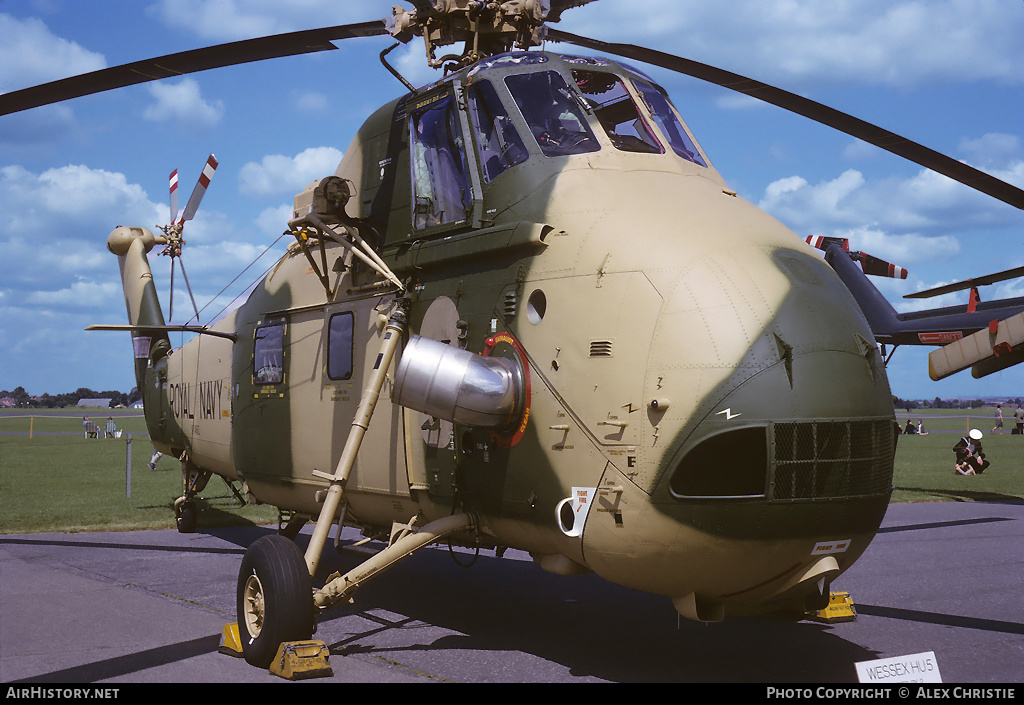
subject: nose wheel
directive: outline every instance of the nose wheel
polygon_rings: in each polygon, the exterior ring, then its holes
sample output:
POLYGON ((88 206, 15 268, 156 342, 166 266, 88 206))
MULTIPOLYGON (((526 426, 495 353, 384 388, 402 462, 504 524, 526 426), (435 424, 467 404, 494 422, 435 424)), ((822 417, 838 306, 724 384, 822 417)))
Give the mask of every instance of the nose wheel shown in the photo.
POLYGON ((237 620, 243 655, 249 664, 262 668, 268 668, 282 642, 310 640, 315 628, 315 620, 312 584, 302 552, 293 542, 282 536, 274 534, 262 537, 249 546, 243 558, 237 582, 237 620))

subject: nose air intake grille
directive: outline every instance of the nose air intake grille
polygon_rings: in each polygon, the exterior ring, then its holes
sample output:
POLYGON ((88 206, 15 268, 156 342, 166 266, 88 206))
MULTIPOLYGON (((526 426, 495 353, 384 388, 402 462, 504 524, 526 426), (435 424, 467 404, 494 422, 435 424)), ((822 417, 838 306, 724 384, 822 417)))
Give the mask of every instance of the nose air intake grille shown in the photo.
POLYGON ((765 426, 755 426, 728 431, 707 437, 689 451, 673 472, 669 486, 671 494, 678 499, 765 499, 778 502, 799 501, 826 501, 839 498, 886 495, 891 490, 895 444, 895 426, 892 419, 850 419, 842 420, 798 422, 770 422, 765 426))
POLYGON ((892 482, 895 439, 893 422, 889 420, 850 420, 846 421, 779 423, 771 425, 774 431, 774 478, 771 495, 774 500, 811 500, 883 494, 888 492, 892 482))

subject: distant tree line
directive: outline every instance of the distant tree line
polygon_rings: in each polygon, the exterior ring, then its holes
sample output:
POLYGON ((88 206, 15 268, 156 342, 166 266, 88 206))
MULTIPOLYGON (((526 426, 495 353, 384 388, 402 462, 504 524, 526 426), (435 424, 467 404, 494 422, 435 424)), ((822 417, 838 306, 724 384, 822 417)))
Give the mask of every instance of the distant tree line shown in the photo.
MULTIPOLYGON (((970 400, 966 399, 942 399, 938 397, 931 401, 925 400, 906 400, 893 396, 893 402, 894 408, 904 409, 909 412, 914 409, 924 408, 945 409, 975 409, 992 405, 998 402, 987 401, 979 399, 970 400)), ((999 402, 1005 405, 1016 405, 1022 403, 1020 397, 999 402)))
POLYGON ((39 396, 30 396, 23 387, 19 386, 12 391, 0 390, 0 399, 11 399, 16 407, 41 408, 63 408, 69 406, 77 406, 80 399, 110 399, 112 408, 118 405, 127 406, 142 398, 137 388, 133 388, 128 394, 115 390, 97 391, 87 388, 80 388, 73 392, 62 394, 53 395, 46 393, 39 396))

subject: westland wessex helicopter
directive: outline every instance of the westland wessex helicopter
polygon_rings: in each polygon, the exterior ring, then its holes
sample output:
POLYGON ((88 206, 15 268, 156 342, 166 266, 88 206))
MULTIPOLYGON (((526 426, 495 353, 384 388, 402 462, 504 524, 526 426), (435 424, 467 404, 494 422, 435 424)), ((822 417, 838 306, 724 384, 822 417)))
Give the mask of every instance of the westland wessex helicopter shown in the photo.
MULTIPOLYGON (((254 500, 277 506, 292 518, 280 532, 256 540, 245 553, 237 582, 237 615, 243 653, 251 664, 267 667, 281 643, 311 638, 319 611, 349 600, 360 585, 417 549, 443 539, 469 548, 528 551, 541 568, 564 576, 592 572, 621 585, 666 596, 682 616, 702 621, 783 608, 820 609, 829 601, 830 585, 864 552, 883 519, 891 492, 896 427, 885 365, 870 322, 835 270, 800 237, 737 195, 716 171, 661 87, 637 69, 610 59, 532 51, 545 37, 696 76, 795 110, 1021 207, 1023 192, 972 168, 813 102, 743 77, 652 50, 590 40, 544 26, 587 0, 417 1, 388 19, 231 43, 96 72, 1 96, 4 113, 147 80, 261 59, 334 48, 333 39, 389 34, 403 42, 422 36, 431 66, 444 68, 444 78, 392 101, 365 120, 337 169, 295 197, 289 250, 239 308, 210 326, 170 326, 164 320, 147 256, 158 245, 173 257, 181 253, 183 219, 155 233, 143 227, 117 227, 107 240, 120 265, 130 323, 96 328, 130 330, 152 443, 182 461, 186 490, 175 506, 181 531, 195 529, 194 499, 214 473, 236 483, 254 500), (321 553, 334 527, 355 527, 388 545, 345 575, 319 576, 321 553), (173 351, 168 333, 186 328, 199 335, 173 351), (305 521, 316 521, 305 553, 293 541, 305 521), (465 41, 463 53, 436 57, 437 48, 465 41)), ((855 268, 848 251, 837 245, 829 251, 855 268)))

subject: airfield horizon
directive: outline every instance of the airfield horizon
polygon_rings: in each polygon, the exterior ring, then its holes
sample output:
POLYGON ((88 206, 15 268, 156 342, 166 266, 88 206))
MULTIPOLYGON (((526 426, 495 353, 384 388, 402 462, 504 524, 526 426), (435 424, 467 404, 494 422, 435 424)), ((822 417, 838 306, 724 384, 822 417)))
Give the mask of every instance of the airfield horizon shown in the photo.
MULTIPOLYGON (((57 410, 0 410, 0 496, 0 534, 52 532, 118 531, 174 528, 173 501, 182 494, 182 481, 178 460, 161 457, 154 473, 147 466, 153 451, 142 414, 136 409, 91 409, 57 410), (82 415, 102 425, 108 416, 114 418, 122 438, 84 438, 82 415), (132 438, 130 498, 126 493, 127 437, 132 438)), ((1012 435, 1013 417, 1004 410, 1004 434, 990 432, 994 424, 993 408, 973 409, 921 409, 895 412, 901 427, 910 419, 923 421, 927 436, 902 435, 898 438, 891 503, 916 502, 1024 500, 1024 436, 1012 435), (984 432, 984 448, 993 465, 984 475, 969 477, 954 475, 952 445, 972 427, 984 432)), ((213 478, 198 502, 200 526, 276 525, 278 518, 276 507, 254 504, 241 506, 224 483, 213 478)))

